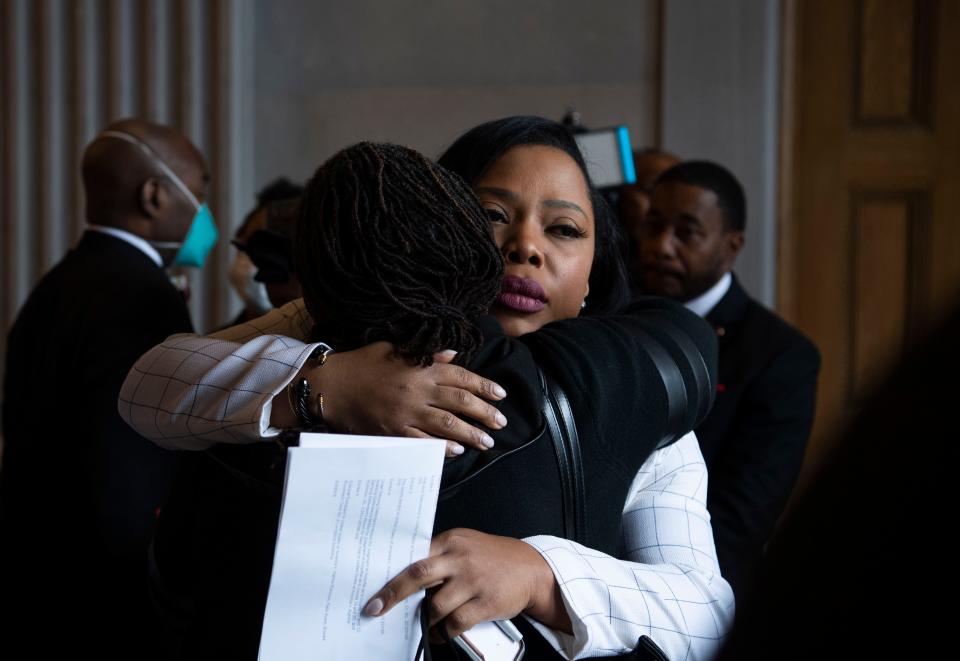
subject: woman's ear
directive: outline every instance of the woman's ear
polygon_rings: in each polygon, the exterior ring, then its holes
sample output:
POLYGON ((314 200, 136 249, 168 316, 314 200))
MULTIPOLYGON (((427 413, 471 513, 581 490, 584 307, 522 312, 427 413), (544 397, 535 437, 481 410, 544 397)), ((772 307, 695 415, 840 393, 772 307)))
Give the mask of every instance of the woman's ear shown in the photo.
POLYGON ((141 213, 146 217, 152 219, 158 218, 165 200, 165 192, 158 178, 152 177, 147 179, 140 185, 138 201, 141 213))

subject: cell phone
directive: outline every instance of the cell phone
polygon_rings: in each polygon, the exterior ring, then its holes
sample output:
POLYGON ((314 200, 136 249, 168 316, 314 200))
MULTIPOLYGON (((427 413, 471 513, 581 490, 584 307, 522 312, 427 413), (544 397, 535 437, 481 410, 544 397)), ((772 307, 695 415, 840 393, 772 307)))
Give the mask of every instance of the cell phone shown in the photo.
POLYGON ((627 127, 622 125, 614 127, 577 133, 574 136, 586 162, 588 173, 594 185, 598 188, 609 188, 635 183, 636 177, 631 144, 627 127))
POLYGON ((471 661, 519 661, 523 657, 525 646, 522 635, 513 623, 509 620, 499 620, 481 623, 451 640, 471 661))

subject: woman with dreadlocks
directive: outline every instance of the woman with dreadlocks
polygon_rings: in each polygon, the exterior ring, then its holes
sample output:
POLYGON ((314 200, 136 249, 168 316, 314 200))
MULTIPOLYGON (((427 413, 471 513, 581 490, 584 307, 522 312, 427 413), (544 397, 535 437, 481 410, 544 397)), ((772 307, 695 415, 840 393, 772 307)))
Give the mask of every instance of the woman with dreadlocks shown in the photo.
MULTIPOLYGON (((210 338, 179 335, 145 355, 130 374, 121 397, 121 411, 141 433, 167 447, 220 450, 269 437, 298 423, 285 398, 284 387, 305 377, 324 397, 323 419, 331 428, 366 433, 436 436, 457 439, 450 449, 462 455, 445 467, 444 484, 458 487, 438 505, 437 532, 429 559, 404 572, 370 600, 365 612, 377 616, 425 584, 442 583, 433 608, 452 636, 482 620, 526 615, 530 658, 583 657, 632 649, 641 633, 650 636, 673 657, 700 658, 714 652, 732 617, 732 593, 718 572, 705 503, 705 468, 691 430, 710 406, 712 371, 705 390, 694 376, 713 364, 715 348, 709 329, 674 304, 646 299, 614 317, 623 267, 618 268, 614 228, 594 194, 576 144, 560 125, 537 118, 510 118, 478 127, 457 141, 443 160, 466 176, 486 208, 508 271, 492 314, 478 321, 486 342, 471 363, 456 344, 458 365, 449 365, 450 354, 436 353, 432 367, 419 367, 399 358, 385 341, 329 355, 323 366, 311 366, 306 358, 324 344, 302 341, 318 337, 304 305, 291 304, 258 321, 210 338), (585 456, 587 529, 579 544, 565 538, 557 466, 548 442, 535 443, 542 428, 538 363, 568 392, 585 456), (177 373, 163 400, 182 411, 194 406, 192 419, 157 412, 158 397, 137 389, 143 371, 177 373), (672 371, 682 385, 679 399, 670 394, 664 370, 672 371), (475 419, 486 429, 474 428, 451 413, 475 419), (183 360, 185 350, 204 353, 204 359, 183 360), (192 385, 200 383, 223 388, 217 393, 192 385), (243 373, 229 374, 231 362, 243 366, 243 373), (581 309, 598 314, 574 318, 581 309)), ((312 313, 321 319, 339 313, 322 301, 342 280, 312 272, 326 260, 346 265, 374 263, 377 246, 353 261, 342 258, 335 240, 314 245, 298 241, 298 272, 316 287, 312 313)), ((450 250, 437 242, 427 250, 450 250)), ((407 279, 409 291, 422 291, 407 279)))
MULTIPOLYGON (((313 326, 304 332, 348 350, 379 341, 392 341, 397 356, 421 366, 431 363, 433 354, 454 346, 468 359, 478 352, 483 341, 476 321, 493 305, 502 272, 502 258, 491 238, 488 220, 470 188, 458 177, 412 150, 397 145, 361 143, 338 153, 319 168, 305 190, 296 236, 305 273, 303 303, 313 326)), ((280 499, 285 451, 279 444, 220 445, 196 456, 181 476, 160 518, 153 545, 152 591, 182 658, 255 658, 268 587, 280 499)))

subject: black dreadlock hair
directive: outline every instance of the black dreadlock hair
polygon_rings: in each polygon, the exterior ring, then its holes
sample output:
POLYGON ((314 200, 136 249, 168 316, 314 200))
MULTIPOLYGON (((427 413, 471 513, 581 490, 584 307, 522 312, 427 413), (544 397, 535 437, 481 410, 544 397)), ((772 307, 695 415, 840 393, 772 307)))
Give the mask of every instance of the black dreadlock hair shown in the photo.
POLYGON ((461 178, 413 150, 398 145, 363 142, 341 151, 321 166, 308 183, 302 201, 294 245, 294 266, 302 285, 305 304, 316 323, 315 334, 339 349, 350 349, 383 339, 394 343, 398 354, 429 366, 434 352, 450 348, 458 351, 457 362, 466 364, 483 342, 474 320, 487 312, 499 291, 503 259, 493 240, 488 218, 472 190, 461 178))

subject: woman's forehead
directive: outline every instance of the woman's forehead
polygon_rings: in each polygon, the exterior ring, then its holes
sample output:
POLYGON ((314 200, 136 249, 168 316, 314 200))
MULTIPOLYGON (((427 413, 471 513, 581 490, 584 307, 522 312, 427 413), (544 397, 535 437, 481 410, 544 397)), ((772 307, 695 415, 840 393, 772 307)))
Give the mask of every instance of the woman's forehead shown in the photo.
POLYGON ((562 150, 544 145, 522 145, 510 149, 500 156, 476 183, 476 188, 495 188, 520 196, 533 196, 538 198, 572 202, 586 209, 590 201, 586 180, 582 171, 572 157, 562 150))

